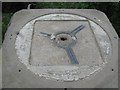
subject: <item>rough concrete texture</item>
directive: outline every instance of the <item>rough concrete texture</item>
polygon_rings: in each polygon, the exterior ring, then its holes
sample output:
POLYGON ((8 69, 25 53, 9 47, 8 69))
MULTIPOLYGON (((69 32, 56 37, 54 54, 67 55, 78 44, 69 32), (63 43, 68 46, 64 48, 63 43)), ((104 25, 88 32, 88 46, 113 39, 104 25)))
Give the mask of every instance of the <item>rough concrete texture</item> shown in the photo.
MULTIPOLYGON (((33 73, 37 74, 42 77, 51 78, 64 81, 72 81, 82 79, 93 74, 99 70, 103 68, 102 67, 107 61, 109 59, 108 56, 110 57, 111 51, 111 44, 109 38, 106 33, 100 26, 84 17, 79 16, 70 14, 48 14, 50 15, 45 15, 41 17, 39 17, 29 22, 20 30, 15 42, 15 47, 17 55, 21 62, 25 64, 27 68, 31 70, 33 73), (79 64, 74 66, 70 63, 70 59, 63 49, 58 48, 56 45, 54 45, 52 40, 43 38, 44 36, 39 33, 41 32, 50 33, 50 30, 52 34, 57 33, 61 31, 66 32, 64 31, 70 32, 71 28, 75 27, 74 28, 79 26, 80 24, 86 27, 79 33, 76 34, 77 38, 76 44, 72 47, 70 48, 73 48, 73 52, 75 52, 75 57, 76 57, 79 64), (41 25, 40 22, 45 23, 41 25), (62 64, 59 63, 62 61, 62 64)), ((54 35, 51 35, 52 39, 54 35)), ((65 41, 65 42, 69 43, 66 41, 65 41)))
POLYGON ((51 10, 47 9, 49 10, 23 10, 16 13, 13 17, 13 19, 9 28, 8 29, 3 45, 3 83, 3 87, 13 87, 11 88, 19 87, 38 88, 43 87, 41 88, 53 87, 62 88, 60 87, 67 88, 89 88, 102 87, 100 88, 109 87, 119 87, 117 86, 118 80, 118 72, 117 74, 118 68, 117 62, 118 60, 118 37, 114 29, 107 18, 102 12, 95 10, 70 10, 66 9, 62 10, 54 9, 56 10, 51 10), (50 13, 73 13, 79 15, 84 16, 92 20, 97 23, 104 28, 104 29, 109 36, 111 41, 112 47, 112 52, 111 57, 108 62, 105 66, 103 70, 98 73, 94 76, 89 77, 88 79, 75 81, 71 82, 60 82, 52 80, 44 79, 46 78, 41 78, 37 75, 36 75, 26 68, 26 66, 22 63, 19 60, 15 50, 15 41, 18 34, 18 33, 25 24, 32 19, 45 14, 50 13), (114 71, 111 70, 114 69, 114 71))

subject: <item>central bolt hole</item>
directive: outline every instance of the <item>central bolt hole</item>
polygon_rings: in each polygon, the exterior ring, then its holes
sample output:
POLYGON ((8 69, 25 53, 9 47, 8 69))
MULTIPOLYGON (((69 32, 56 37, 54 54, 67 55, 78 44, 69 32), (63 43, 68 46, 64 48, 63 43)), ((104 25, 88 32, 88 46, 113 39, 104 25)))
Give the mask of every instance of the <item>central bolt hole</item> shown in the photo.
POLYGON ((65 37, 61 37, 60 40, 62 41, 66 41, 68 39, 65 37))

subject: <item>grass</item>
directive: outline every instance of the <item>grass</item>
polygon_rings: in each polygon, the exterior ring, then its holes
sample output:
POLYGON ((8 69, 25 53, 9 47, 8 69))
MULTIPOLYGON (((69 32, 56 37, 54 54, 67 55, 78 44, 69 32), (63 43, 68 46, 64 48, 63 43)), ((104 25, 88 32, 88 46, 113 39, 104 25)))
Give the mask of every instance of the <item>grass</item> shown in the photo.
POLYGON ((4 36, 7 30, 8 25, 10 21, 11 17, 13 14, 11 13, 3 13, 2 18, 2 41, 3 43, 4 36))

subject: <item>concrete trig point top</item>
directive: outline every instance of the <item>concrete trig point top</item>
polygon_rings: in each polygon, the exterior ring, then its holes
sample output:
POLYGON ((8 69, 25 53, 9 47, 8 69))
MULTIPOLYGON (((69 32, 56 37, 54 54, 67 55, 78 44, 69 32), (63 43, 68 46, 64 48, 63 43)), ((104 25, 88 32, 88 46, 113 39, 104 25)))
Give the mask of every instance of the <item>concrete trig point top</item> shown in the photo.
MULTIPOLYGON (((11 31, 11 33, 13 33, 17 31, 17 36, 13 37, 14 43, 10 44, 14 46, 13 48, 15 51, 15 55, 18 59, 17 63, 21 63, 25 65, 26 69, 28 69, 33 73, 40 76, 40 77, 44 77, 52 80, 65 81, 73 81, 86 79, 86 77, 99 76, 100 71, 106 75, 104 72, 104 68, 109 68, 109 69, 114 67, 113 65, 117 62, 117 58, 115 57, 117 53, 117 41, 118 37, 113 28, 109 22, 107 18, 102 12, 95 10, 69 10, 65 9, 57 10, 59 9, 52 10, 23 10, 18 12, 14 15, 9 29, 7 33, 11 31), (14 25, 14 31, 10 30, 12 29, 14 25), (97 75, 94 74, 97 73, 97 75)), ((10 42, 6 41, 5 40, 6 44, 10 42)))

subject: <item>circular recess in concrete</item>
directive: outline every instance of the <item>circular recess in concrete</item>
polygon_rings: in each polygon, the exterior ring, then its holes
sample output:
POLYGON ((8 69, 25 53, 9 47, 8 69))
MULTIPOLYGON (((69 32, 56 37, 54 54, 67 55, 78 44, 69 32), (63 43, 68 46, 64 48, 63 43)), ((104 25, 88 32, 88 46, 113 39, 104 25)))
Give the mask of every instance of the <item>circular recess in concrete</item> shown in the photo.
POLYGON ((41 77, 63 81, 74 81, 88 77, 103 69, 103 68, 109 60, 111 58, 112 48, 111 42, 109 37, 108 35, 102 27, 95 22, 86 17, 81 16, 77 15, 64 13, 65 14, 60 13, 62 14, 49 14, 38 17, 28 22, 20 29, 19 33, 16 38, 15 42, 15 46, 16 52, 20 62, 24 64, 29 70, 38 75, 41 77), (55 35, 60 32, 67 32, 61 34, 55 35), (70 46, 72 42, 73 44, 75 40, 75 45, 70 46), (55 41, 57 45, 56 46, 53 42, 55 41), (81 28, 83 25, 85 27, 81 28))

